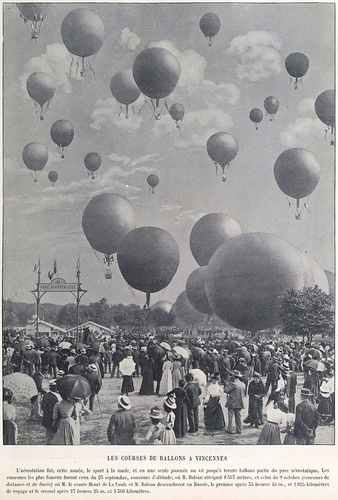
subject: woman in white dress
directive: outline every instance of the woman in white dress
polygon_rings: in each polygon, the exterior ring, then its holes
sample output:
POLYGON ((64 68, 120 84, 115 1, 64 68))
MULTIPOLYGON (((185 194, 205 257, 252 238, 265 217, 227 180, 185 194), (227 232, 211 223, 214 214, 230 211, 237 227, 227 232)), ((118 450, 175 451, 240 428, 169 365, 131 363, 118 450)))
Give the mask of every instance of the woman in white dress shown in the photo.
POLYGON ((262 429, 257 445, 281 445, 281 436, 280 434, 281 430, 285 430, 287 426, 286 414, 288 410, 286 406, 280 401, 280 395, 277 391, 270 396, 267 404, 265 408, 266 410, 267 421, 262 429))
POLYGON ((166 359, 163 364, 162 371, 162 375, 160 383, 159 392, 160 395, 165 395, 173 389, 173 381, 172 377, 173 367, 173 363, 166 356, 166 359))

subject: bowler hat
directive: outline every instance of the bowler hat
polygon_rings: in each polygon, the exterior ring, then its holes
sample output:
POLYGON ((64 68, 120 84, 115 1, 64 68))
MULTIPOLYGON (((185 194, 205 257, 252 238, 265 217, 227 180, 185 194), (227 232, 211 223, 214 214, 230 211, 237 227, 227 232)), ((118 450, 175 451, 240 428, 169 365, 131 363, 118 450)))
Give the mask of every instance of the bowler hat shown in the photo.
POLYGON ((311 389, 306 388, 302 388, 300 394, 300 395, 305 397, 309 397, 313 395, 311 391, 309 390, 311 389))

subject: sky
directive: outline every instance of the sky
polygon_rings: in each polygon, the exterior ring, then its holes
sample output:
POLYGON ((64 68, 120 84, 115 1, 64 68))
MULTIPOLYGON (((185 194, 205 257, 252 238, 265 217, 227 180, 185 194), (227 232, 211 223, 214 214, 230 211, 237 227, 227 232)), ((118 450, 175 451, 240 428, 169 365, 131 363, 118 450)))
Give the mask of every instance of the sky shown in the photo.
MULTIPOLYGON (((137 227, 153 226, 165 229, 175 238, 180 250, 179 268, 170 285, 152 298, 152 302, 165 299, 173 303, 182 291, 191 272, 198 267, 189 249, 189 237, 193 225, 206 213, 221 212, 234 218, 245 232, 266 232, 280 236, 310 255, 325 269, 334 271, 334 149, 325 138, 325 125, 315 116, 314 103, 317 95, 334 86, 334 4, 251 4, 229 3, 143 4, 75 4, 53 4, 43 25, 38 44, 32 40, 15 4, 4 5, 4 143, 3 296, 17 301, 32 302, 36 279, 33 269, 39 255, 41 262, 41 281, 48 282, 47 273, 57 258, 59 276, 72 283, 76 278, 76 262, 80 254, 83 287, 88 290, 82 301, 86 304, 106 297, 110 303, 145 303, 142 293, 131 293, 115 262, 111 281, 104 278, 102 256, 94 253, 84 235, 81 222, 84 209, 92 198, 104 192, 116 193, 126 197, 135 209, 137 227), (186 111, 180 134, 170 116, 164 112, 160 121, 152 119, 150 109, 145 106, 140 115, 119 116, 119 104, 114 100, 109 87, 112 76, 119 71, 131 69, 136 56, 149 46, 161 46, 175 54, 181 64, 181 75, 175 91, 168 98, 168 105, 182 103, 186 111), (276 184, 273 173, 274 163, 282 151, 295 147, 309 149, 317 158, 321 167, 321 179, 309 200, 310 214, 305 210, 300 221, 295 220, 293 211, 288 216, 288 202, 276 184), (90 8, 102 18, 105 29, 105 40, 99 52, 90 58, 92 69, 84 78, 70 74, 71 57, 62 41, 60 29, 62 21, 69 12, 80 7, 90 8), (239 148, 226 182, 222 181, 206 151, 207 139, 216 132, 228 132, 236 138, 239 148), (36 71, 46 72, 55 80, 56 92, 43 121, 35 114, 33 103, 26 91, 27 77, 36 71), (42 142, 49 150, 49 160, 35 184, 22 159, 22 150, 29 142, 42 142), (63 161, 50 136, 50 127, 58 119, 66 119, 74 125, 75 135, 63 161), (310 59, 309 69, 298 89, 294 89, 284 65, 285 58, 292 52, 302 52, 310 59), (274 123, 265 116, 257 131, 249 118, 250 109, 257 107, 263 110, 264 99, 271 95, 279 98, 280 106, 274 123), (210 48, 199 27, 199 20, 207 11, 219 15, 221 27, 210 48), (103 159, 96 180, 88 178, 83 159, 90 152, 98 152, 103 159), (156 173, 160 181, 153 196, 145 180, 150 173, 156 173), (57 170, 59 178, 54 188, 47 178, 50 170, 57 170)), ((68 293, 48 294, 43 301, 64 304, 74 301, 68 293)), ((135 105, 138 110, 145 101, 142 96, 135 105)))

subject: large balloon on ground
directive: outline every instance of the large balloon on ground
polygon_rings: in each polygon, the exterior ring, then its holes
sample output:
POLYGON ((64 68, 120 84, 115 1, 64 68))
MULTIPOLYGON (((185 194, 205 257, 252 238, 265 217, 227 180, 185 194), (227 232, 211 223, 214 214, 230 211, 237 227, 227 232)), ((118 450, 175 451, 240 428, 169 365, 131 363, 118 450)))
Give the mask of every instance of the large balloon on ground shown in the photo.
POLYGON ((194 308, 198 311, 202 313, 208 315, 212 315, 213 311, 210 305, 206 294, 205 285, 205 275, 206 267, 200 267, 192 272, 188 278, 186 285, 186 294, 189 301, 194 308))
POLYGON ((209 262, 206 273, 206 290, 209 303, 216 314, 224 321, 233 327, 248 331, 256 331, 276 326, 281 322, 279 314, 279 298, 292 288, 299 289, 304 287, 305 278, 303 268, 300 263, 298 252, 293 246, 283 239, 277 236, 265 233, 246 233, 231 239, 217 250, 209 262))
POLYGON ((317 285, 324 293, 329 294, 329 286, 327 277, 322 267, 311 257, 306 253, 302 252, 299 248, 293 247, 297 250, 301 263, 304 270, 305 278, 304 287, 314 287, 317 285))
POLYGON ((238 144, 236 139, 230 134, 223 132, 218 133, 214 134, 208 139, 207 144, 207 152, 209 156, 215 163, 217 168, 218 164, 220 166, 223 172, 222 180, 225 181, 226 180, 225 169, 229 167, 231 161, 236 157, 238 150, 238 144))
POLYGON ((206 317, 203 313, 198 312, 191 304, 188 299, 185 291, 178 296, 176 301, 173 307, 173 311, 179 319, 187 325, 194 325, 198 324, 203 323, 206 317))
POLYGON ((83 230, 88 241, 95 250, 108 256, 116 253, 118 246, 125 235, 135 228, 135 213, 133 208, 129 202, 123 197, 114 193, 105 193, 95 197, 87 204, 82 217, 82 224, 83 230))
POLYGON ((242 233, 241 227, 236 220, 225 214, 221 213, 211 213, 204 216, 196 222, 192 229, 190 236, 190 249, 195 259, 200 266, 206 266, 214 253, 218 247, 230 239, 242 233))
POLYGON ((325 273, 327 277, 328 281, 329 288, 329 292, 331 295, 335 295, 335 274, 327 270, 324 270, 325 273))
POLYGON ((300 219, 300 214, 299 209, 300 205, 299 200, 310 195, 316 187, 319 181, 321 172, 320 166, 316 157, 310 152, 304 149, 298 148, 294 148, 284 151, 277 159, 274 168, 274 173, 275 179, 279 187, 284 194, 297 200, 297 206, 296 219, 300 219))
POLYGON ((168 232, 162 229, 154 227, 142 227, 133 230, 126 235, 120 243, 117 254, 118 265, 123 276, 128 285, 147 294, 146 308, 149 307, 150 294, 158 292, 168 286, 175 274, 179 264, 179 249, 175 240, 168 232))
POLYGON ((167 313, 170 313, 172 309, 173 305, 173 304, 165 300, 161 300, 157 302, 150 307, 151 310, 158 309, 160 309, 167 313))

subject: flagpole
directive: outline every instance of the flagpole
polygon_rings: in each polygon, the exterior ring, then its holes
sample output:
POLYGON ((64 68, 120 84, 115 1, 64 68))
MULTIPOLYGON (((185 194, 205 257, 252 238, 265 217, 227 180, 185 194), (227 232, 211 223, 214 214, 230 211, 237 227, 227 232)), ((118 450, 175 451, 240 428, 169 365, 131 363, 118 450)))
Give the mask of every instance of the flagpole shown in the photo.
POLYGON ((38 276, 37 283, 37 297, 36 318, 36 339, 38 339, 39 320, 39 312, 40 294, 40 277, 41 273, 40 266, 40 257, 39 255, 38 265, 38 269, 37 278, 38 276))
POLYGON ((76 310, 76 338, 78 342, 79 340, 79 308, 81 296, 80 295, 81 288, 80 277, 81 272, 80 267, 80 255, 79 255, 77 263, 77 292, 76 301, 77 305, 76 310))

